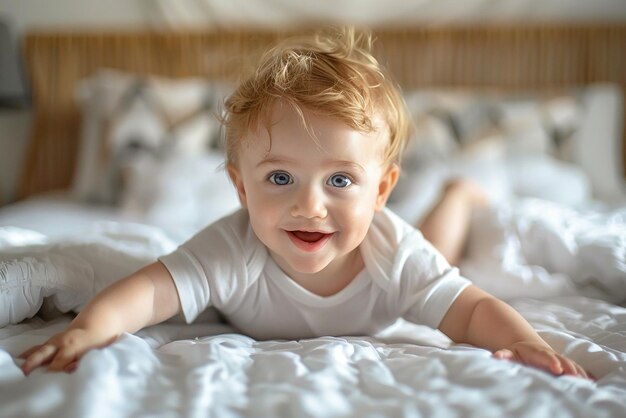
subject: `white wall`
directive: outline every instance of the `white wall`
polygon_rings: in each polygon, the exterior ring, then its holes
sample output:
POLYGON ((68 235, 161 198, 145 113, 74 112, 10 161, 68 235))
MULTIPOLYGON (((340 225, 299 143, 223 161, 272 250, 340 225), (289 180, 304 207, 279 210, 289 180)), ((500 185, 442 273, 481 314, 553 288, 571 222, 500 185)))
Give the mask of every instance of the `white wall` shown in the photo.
POLYGON ((104 27, 135 27, 155 24, 166 25, 208 25, 249 24, 252 20, 259 24, 284 24, 310 17, 323 21, 346 18, 360 22, 374 23, 380 20, 429 25, 465 22, 479 23, 488 22, 572 21, 587 22, 626 22, 626 0, 383 0, 328 0, 314 1, 292 0, 0 0, 0 13, 12 17, 20 30, 66 26, 98 29, 104 27))
POLYGON ((21 32, 25 30, 34 29, 60 27, 74 27, 98 29, 104 27, 135 27, 148 24, 154 8, 151 4, 153 0, 0 0, 0 15, 8 16, 15 24, 17 30, 21 32))

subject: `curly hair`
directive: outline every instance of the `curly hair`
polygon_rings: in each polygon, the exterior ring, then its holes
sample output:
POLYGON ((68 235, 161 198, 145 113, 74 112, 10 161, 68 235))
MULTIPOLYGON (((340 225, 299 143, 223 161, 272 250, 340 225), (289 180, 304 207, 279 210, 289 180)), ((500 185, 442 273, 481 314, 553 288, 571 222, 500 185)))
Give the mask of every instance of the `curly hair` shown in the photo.
POLYGON ((370 133, 378 128, 372 120, 376 117, 382 117, 389 134, 389 141, 384 154, 385 161, 398 164, 409 137, 409 119, 404 100, 395 84, 386 73, 383 67, 372 55, 373 38, 370 32, 357 32, 353 27, 322 31, 310 36, 287 39, 267 51, 263 56, 255 72, 241 83, 225 102, 224 120, 227 163, 236 163, 238 145, 249 133, 258 130, 262 123, 268 131, 271 121, 270 109, 275 101, 282 100, 290 104, 301 116, 306 127, 302 109, 337 118, 352 128, 364 133, 370 133))

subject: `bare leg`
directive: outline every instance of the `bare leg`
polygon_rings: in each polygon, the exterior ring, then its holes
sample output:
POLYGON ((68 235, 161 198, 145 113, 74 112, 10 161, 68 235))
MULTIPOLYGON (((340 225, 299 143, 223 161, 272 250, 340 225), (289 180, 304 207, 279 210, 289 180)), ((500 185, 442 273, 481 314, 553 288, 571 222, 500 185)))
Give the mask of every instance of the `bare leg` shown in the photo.
POLYGON ((463 254, 468 235, 472 211, 476 208, 486 206, 488 202, 487 196, 480 186, 471 180, 463 179, 454 179, 447 183, 440 199, 418 227, 426 239, 432 243, 446 258, 451 265, 457 265, 463 254))

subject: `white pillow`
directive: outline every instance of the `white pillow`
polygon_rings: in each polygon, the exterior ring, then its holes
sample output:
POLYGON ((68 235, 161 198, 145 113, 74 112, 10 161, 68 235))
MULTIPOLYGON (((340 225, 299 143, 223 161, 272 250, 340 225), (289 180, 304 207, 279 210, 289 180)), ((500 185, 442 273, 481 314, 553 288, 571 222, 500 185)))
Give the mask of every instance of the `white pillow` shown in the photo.
POLYGON ((583 117, 586 110, 581 101, 579 91, 572 89, 558 93, 524 92, 509 93, 500 91, 483 89, 477 90, 421 90, 409 91, 404 96, 414 121, 419 121, 424 115, 435 116, 451 130, 454 140, 459 146, 464 147, 488 137, 499 134, 508 141, 509 153, 558 153, 556 149, 560 144, 554 141, 567 139, 580 126, 579 122, 583 117))
POLYGON ((126 105, 124 111, 111 122, 109 128, 103 128, 98 151, 97 162, 90 167, 93 184, 86 185, 86 193, 90 200, 111 204, 119 202, 119 194, 123 192, 126 172, 135 162, 139 158, 146 155, 156 158, 159 152, 166 146, 167 138, 167 127, 165 122, 146 101, 137 96, 126 105))
POLYGON ((414 130, 411 138, 403 156, 402 166, 405 170, 410 171, 416 170, 421 168, 426 164, 432 164, 446 159, 458 152, 459 147, 449 127, 437 117, 428 114, 424 114, 415 118, 414 125, 414 130))
POLYGON ((111 70, 103 70, 81 83, 77 92, 77 99, 82 111, 82 125, 79 154, 73 185, 73 192, 79 199, 115 205, 123 191, 123 171, 139 154, 146 153, 156 155, 165 153, 194 154, 205 152, 219 144, 219 124, 215 116, 221 100, 230 89, 226 84, 210 83, 201 79, 182 79, 178 80, 152 77, 143 77, 111 70))
POLYGON ((103 151, 104 121, 112 112, 125 91, 129 89, 133 81, 131 76, 112 71, 101 71, 95 75, 82 81, 79 85, 76 92, 76 100, 81 113, 81 127, 79 143, 77 164, 74 173, 72 189, 74 195, 81 200, 89 200, 93 199, 98 187, 104 159, 103 151))
POLYGON ((161 159, 156 159, 146 156, 138 160, 131 166, 120 205, 122 212, 159 226, 179 240, 185 240, 200 229, 240 207, 237 194, 224 169, 224 158, 221 152, 214 151, 202 154, 171 154, 161 159))
POLYGON ((415 169, 403 170, 400 180, 389 201, 389 207, 400 216, 413 225, 418 225, 439 199, 444 186, 451 179, 460 177, 475 180, 485 191, 492 203, 506 201, 511 198, 511 190, 504 161, 505 151, 502 141, 495 137, 474 144, 470 147, 430 163, 424 163, 415 169))
POLYGON ((505 137, 508 155, 514 156, 522 154, 548 154, 554 151, 555 146, 546 125, 545 113, 543 109, 543 100, 525 98, 521 99, 504 100, 499 103, 498 107, 500 114, 500 123, 502 133, 505 137))
MULTIPOLYGON (((417 192, 416 185, 424 183, 416 177, 425 177, 424 170, 433 170, 427 163, 442 165, 446 174, 438 175, 440 185, 451 175, 461 175, 473 178, 485 186, 492 197, 502 198, 507 196, 506 190, 513 194, 526 197, 537 197, 571 205, 578 205, 593 196, 606 201, 623 201, 624 189, 622 155, 623 99, 620 87, 613 85, 594 85, 560 92, 520 92, 510 93, 491 90, 419 90, 406 92, 407 104, 418 129, 403 161, 405 173, 391 202, 416 199, 403 194, 417 192), (486 159, 485 149, 473 155, 471 149, 483 147, 488 144, 488 148, 504 150, 501 157, 492 156, 486 159)), ((433 173, 426 175, 433 182, 433 173)))
POLYGON ((624 103, 623 92, 619 86, 610 84, 599 84, 591 86, 583 91, 583 105, 585 110, 580 123, 580 127, 574 134, 571 152, 571 162, 581 166, 591 181, 594 197, 610 202, 623 200, 625 193, 624 171, 622 147, 624 123, 623 119, 624 111, 624 103))
POLYGON ((540 198, 572 207, 583 206, 591 197, 591 184, 589 178, 581 168, 569 163, 557 160, 548 155, 518 155, 508 157, 506 161, 506 174, 509 180, 512 191, 516 196, 540 198))

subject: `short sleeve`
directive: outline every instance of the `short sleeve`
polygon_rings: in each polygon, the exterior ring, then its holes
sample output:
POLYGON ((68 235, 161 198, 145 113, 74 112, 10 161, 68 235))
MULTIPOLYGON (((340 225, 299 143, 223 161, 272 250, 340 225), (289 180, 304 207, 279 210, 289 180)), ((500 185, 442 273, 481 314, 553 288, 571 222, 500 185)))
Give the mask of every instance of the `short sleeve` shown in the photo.
POLYGON ((170 273, 176 286, 183 314, 187 323, 191 323, 203 310, 210 306, 210 288, 205 273, 201 267, 199 262, 183 245, 173 252, 159 258, 159 261, 164 264, 170 273))
POLYGON ((408 239, 404 240, 399 249, 400 252, 409 252, 401 272, 399 294, 400 306, 403 318, 411 322, 427 325, 433 328, 437 328, 452 304, 461 293, 472 282, 461 276, 458 269, 450 266, 446 259, 417 231, 408 239))
POLYGON ((201 231, 173 252, 159 258, 171 274, 178 292, 182 310, 186 321, 190 323, 205 309, 212 306, 225 313, 236 310, 246 289, 259 275, 265 262, 267 252, 251 230, 246 210, 240 210, 229 216, 220 220, 201 231))

